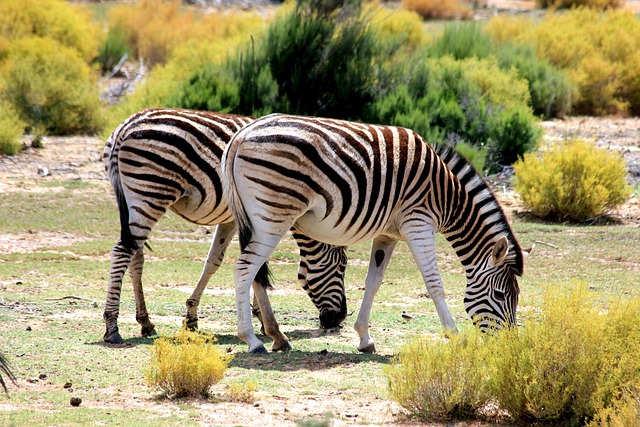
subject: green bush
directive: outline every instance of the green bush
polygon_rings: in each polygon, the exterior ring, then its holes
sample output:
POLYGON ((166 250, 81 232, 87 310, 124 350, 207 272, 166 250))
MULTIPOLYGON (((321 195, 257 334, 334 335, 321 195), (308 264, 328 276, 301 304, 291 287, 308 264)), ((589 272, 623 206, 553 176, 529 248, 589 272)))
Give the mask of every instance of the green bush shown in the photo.
POLYGON ((9 103, 0 101, 0 154, 13 155, 19 152, 21 148, 21 144, 19 138, 23 135, 26 125, 19 117, 17 113, 9 103))
POLYGON ((530 102, 535 114, 547 117, 561 117, 566 115, 570 112, 574 95, 574 89, 568 75, 547 61, 538 57, 532 45, 520 43, 495 43, 488 32, 484 30, 482 24, 474 23, 452 23, 446 25, 441 36, 436 39, 428 49, 430 55, 437 58, 449 55, 457 59, 466 59, 474 57, 483 59, 492 57, 496 58, 500 67, 507 72, 515 68, 519 77, 527 81, 529 86, 530 102))
POLYGON ((56 0, 23 0, 19 1, 0 1, 0 37, 4 37, 10 40, 16 40, 34 36, 56 40, 63 46, 70 47, 77 51, 80 56, 84 61, 89 62, 95 57, 101 38, 100 30, 92 21, 88 12, 79 5, 64 1, 56 0))
POLYGON ((569 9, 579 7, 586 7, 603 10, 609 8, 618 8, 624 5, 625 0, 536 0, 536 4, 541 8, 562 9, 569 9))
POLYGON ((127 37, 124 31, 118 27, 111 27, 108 32, 106 40, 99 49, 98 56, 96 60, 100 66, 103 73, 110 72, 119 62, 125 55, 129 55, 129 49, 127 37))
POLYGON ((209 337, 184 329, 171 338, 157 338, 151 350, 151 360, 145 375, 149 387, 157 388, 170 397, 189 397, 206 396, 210 388, 222 379, 232 356, 228 356, 220 349, 211 345, 215 341, 215 337, 209 337))
POLYGON ((399 80, 403 82, 397 89, 375 101, 365 117, 370 122, 385 123, 412 128, 430 142, 454 145, 464 142, 480 149, 487 147, 487 165, 491 170, 514 161, 525 152, 534 149, 540 136, 540 131, 531 112, 526 105, 528 98, 526 83, 513 74, 501 71, 493 61, 471 59, 459 62, 447 57, 437 60, 431 59, 423 60, 416 57, 407 66, 399 80))
POLYGON ((32 37, 18 40, 12 44, 9 55, 4 65, 0 68, 1 96, 13 105, 21 118, 28 126, 52 134, 71 134, 81 132, 95 132, 99 126, 99 102, 95 77, 90 68, 80 57, 76 50, 63 46, 51 39, 32 37))
POLYGON ((598 149, 592 144, 579 140, 573 140, 564 143, 547 152, 525 154, 523 159, 515 163, 515 188, 521 196, 524 203, 535 215, 545 219, 583 221, 602 214, 624 202, 629 195, 630 191, 625 179, 626 168, 624 160, 617 154, 598 149))
POLYGON ((640 394, 640 359, 636 356, 640 350, 640 330, 637 319, 640 314, 640 299, 619 299, 603 304, 582 284, 568 288, 546 288, 543 303, 524 322, 524 327, 482 335, 476 330, 465 331, 447 341, 419 338, 404 346, 391 365, 385 368, 391 396, 415 415, 428 420, 439 418, 482 417, 489 407, 514 422, 546 422, 555 424, 582 425, 590 421, 592 426, 637 425, 640 394))
POLYGON ((317 115, 338 118, 361 118, 363 106, 371 102, 378 89, 377 56, 376 41, 371 31, 357 13, 339 17, 318 13, 309 8, 301 6, 292 12, 277 18, 269 28, 266 37, 248 46, 222 65, 227 69, 222 71, 210 66, 194 73, 189 80, 180 90, 181 94, 172 98, 180 107, 189 108, 196 107, 188 100, 195 99, 201 106, 206 98, 218 98, 220 93, 239 91, 239 106, 222 106, 226 110, 247 115, 259 116, 275 111, 294 114, 317 115), (233 79, 228 79, 229 71, 233 79))

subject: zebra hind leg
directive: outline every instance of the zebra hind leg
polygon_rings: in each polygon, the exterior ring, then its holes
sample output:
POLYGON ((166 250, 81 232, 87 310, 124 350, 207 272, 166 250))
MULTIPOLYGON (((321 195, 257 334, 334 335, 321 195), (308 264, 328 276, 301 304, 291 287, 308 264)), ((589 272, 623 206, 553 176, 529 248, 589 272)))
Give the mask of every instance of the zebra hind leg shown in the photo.
POLYGON ((129 268, 129 274, 132 282, 136 305, 136 320, 141 327, 141 335, 145 337, 157 335, 154 324, 150 320, 145 301, 142 285, 142 275, 144 263, 144 249, 142 246, 133 256, 129 268))
POLYGON ((106 330, 102 340, 108 343, 120 344, 124 341, 119 333, 118 322, 121 289, 124 274, 131 262, 133 256, 137 249, 131 249, 127 248, 120 242, 113 247, 111 254, 111 261, 110 278, 103 318, 106 325, 106 330))

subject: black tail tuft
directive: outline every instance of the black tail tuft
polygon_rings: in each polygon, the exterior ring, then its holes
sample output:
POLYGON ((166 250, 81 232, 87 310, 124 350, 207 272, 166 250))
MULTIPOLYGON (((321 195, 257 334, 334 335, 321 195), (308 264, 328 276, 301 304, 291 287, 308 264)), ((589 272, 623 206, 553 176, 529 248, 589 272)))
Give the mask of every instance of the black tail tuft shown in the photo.
MULTIPOLYGON (((268 262, 265 262, 260 268, 254 280, 264 288, 268 290, 273 289, 272 280, 272 275, 270 271, 268 266, 268 262)), ((251 229, 245 226, 239 225, 239 229, 238 233, 240 244, 241 250, 245 251, 244 250, 251 240, 252 234, 251 229)))

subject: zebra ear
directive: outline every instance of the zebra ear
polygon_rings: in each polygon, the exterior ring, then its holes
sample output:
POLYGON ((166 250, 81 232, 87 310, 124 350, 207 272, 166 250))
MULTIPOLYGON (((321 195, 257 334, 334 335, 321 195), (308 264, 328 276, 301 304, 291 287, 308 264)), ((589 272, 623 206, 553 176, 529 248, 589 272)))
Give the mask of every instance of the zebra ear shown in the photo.
POLYGON ((508 253, 509 249, 509 244, 507 238, 503 235, 496 243, 493 249, 492 256, 492 264, 495 266, 500 265, 505 259, 508 253))

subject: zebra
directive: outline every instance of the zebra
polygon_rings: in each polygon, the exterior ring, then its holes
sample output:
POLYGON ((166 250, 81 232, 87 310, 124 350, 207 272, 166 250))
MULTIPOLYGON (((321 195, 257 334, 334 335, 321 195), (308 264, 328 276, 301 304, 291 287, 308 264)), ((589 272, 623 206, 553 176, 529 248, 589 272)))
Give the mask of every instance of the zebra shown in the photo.
POLYGON ((9 393, 4 379, 1 373, 4 373, 8 377, 10 381, 16 384, 16 378, 11 369, 8 362, 4 356, 0 352, 0 384, 5 392, 5 393, 9 393))
POLYGON ((435 150, 414 131, 399 127, 364 124, 325 118, 272 114, 247 125, 234 136, 223 154, 222 163, 227 201, 238 223, 241 252, 234 269, 238 326, 238 336, 248 344, 250 352, 261 351, 262 344, 250 327, 248 288, 254 278, 266 272, 257 270, 268 258, 283 235, 292 225, 311 238, 333 245, 347 246, 373 239, 363 300, 354 327, 359 336, 358 351, 375 352, 375 344, 369 333, 369 317, 372 305, 395 246, 400 239, 406 242, 420 271, 446 333, 458 331, 446 303, 442 281, 436 264, 435 233, 441 232, 452 245, 466 271, 465 309, 483 332, 492 325, 499 326, 515 324, 519 290, 516 276, 522 276, 524 259, 530 250, 522 250, 499 204, 487 184, 467 162, 453 151, 435 150))
MULTIPOLYGON (((143 250, 151 230, 168 209, 190 222, 203 225, 217 225, 212 244, 197 286, 186 302, 187 313, 185 323, 188 328, 197 329, 197 310, 201 296, 208 282, 222 262, 225 252, 237 228, 222 196, 223 188, 221 180, 220 158, 224 148, 234 133, 255 119, 236 115, 179 109, 156 108, 146 109, 131 116, 115 129, 106 142, 103 155, 106 171, 115 193, 120 214, 121 232, 120 241, 112 248, 109 286, 103 317, 106 323, 105 342, 123 343, 117 324, 123 276, 128 267, 133 286, 136 304, 136 320, 140 324, 142 336, 156 335, 156 331, 147 311, 141 282, 144 260, 143 250)), ((320 323, 325 328, 337 327, 346 317, 347 311, 343 279, 347 260, 344 248, 335 247, 312 240, 294 230, 293 236, 299 245, 301 256, 297 279, 320 311, 320 323)), ((268 279, 253 289, 257 302, 254 306, 254 314, 265 316, 266 334, 274 339, 273 350, 286 350, 290 348, 288 338, 280 332, 264 289, 270 286, 268 279)))

